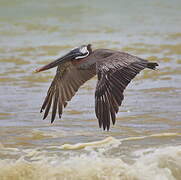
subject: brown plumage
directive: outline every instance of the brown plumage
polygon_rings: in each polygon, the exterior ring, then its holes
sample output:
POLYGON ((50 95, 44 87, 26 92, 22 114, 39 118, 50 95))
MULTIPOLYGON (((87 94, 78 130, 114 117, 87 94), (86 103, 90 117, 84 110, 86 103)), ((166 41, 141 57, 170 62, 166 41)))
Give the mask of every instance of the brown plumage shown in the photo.
POLYGON ((43 119, 47 118, 51 105, 52 107, 52 111, 51 124, 54 120, 58 110, 59 118, 61 118, 62 113, 63 109, 75 94, 78 90, 80 86, 97 74, 98 78, 95 94, 95 110, 97 119, 99 123, 99 127, 109 130, 111 120, 113 124, 115 124, 116 118, 116 112, 117 114, 120 107, 124 98, 123 92, 126 87, 135 76, 142 70, 146 68, 155 69, 158 65, 157 63, 149 62, 148 61, 124 52, 106 49, 99 49, 92 51, 91 46, 87 44, 87 46, 84 45, 79 48, 74 49, 69 53, 61 58, 37 70, 37 72, 45 70, 53 67, 58 66, 56 75, 53 80, 47 93, 47 95, 41 108, 41 113, 44 109, 45 111, 43 119))

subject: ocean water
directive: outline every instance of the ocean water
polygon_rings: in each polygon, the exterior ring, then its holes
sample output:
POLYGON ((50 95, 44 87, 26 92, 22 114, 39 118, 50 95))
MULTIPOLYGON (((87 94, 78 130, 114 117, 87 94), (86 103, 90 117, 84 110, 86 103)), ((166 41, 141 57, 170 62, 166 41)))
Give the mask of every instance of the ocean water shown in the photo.
POLYGON ((93 0, 89 2, 81 0, 74 1, 52 0, 27 1, 23 0, 6 1, 0 0, 0 180, 66 180, 156 180, 181 180, 181 49, 181 10, 181 0, 163 0, 151 1, 141 0, 133 1, 129 0, 99 1, 93 0), (116 124, 112 126, 109 132, 99 129, 94 110, 94 95, 97 78, 92 79, 85 83, 65 109, 61 121, 57 117, 54 123, 50 125, 50 115, 44 122, 39 111, 49 86, 55 73, 56 69, 36 74, 32 72, 37 68, 57 58, 76 46, 92 43, 93 49, 100 48, 109 48, 127 52, 152 61, 159 63, 159 67, 157 71, 144 70, 131 82, 124 93, 125 98, 117 116, 116 124))

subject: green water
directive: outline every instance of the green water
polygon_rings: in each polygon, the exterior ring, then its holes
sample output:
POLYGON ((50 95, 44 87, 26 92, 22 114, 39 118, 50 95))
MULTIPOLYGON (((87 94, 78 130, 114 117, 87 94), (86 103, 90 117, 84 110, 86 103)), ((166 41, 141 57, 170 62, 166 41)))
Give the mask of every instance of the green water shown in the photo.
POLYGON ((51 0, 27 1, 23 0, 5 1, 0 0, 0 179, 102 179, 147 180, 151 179, 162 180, 178 180, 181 176, 181 114, 180 110, 181 104, 181 21, 181 0, 165 0, 151 1, 141 0, 87 1, 79 0, 75 1, 51 0), (159 63, 159 70, 155 71, 145 70, 135 78, 126 89, 124 102, 117 116, 117 122, 110 132, 104 132, 98 128, 98 123, 94 111, 94 94, 96 82, 96 77, 89 81, 82 87, 66 108, 60 121, 57 116, 54 124, 50 124, 50 117, 43 122, 39 110, 48 88, 55 73, 56 69, 37 74, 32 73, 35 69, 51 61, 77 46, 92 43, 93 48, 109 48, 127 52, 159 63), (94 141, 101 140, 111 136, 118 141, 105 144, 101 142, 93 147, 83 143, 89 142, 94 145, 94 141), (83 145, 83 148, 61 148, 63 144, 68 144, 83 145))

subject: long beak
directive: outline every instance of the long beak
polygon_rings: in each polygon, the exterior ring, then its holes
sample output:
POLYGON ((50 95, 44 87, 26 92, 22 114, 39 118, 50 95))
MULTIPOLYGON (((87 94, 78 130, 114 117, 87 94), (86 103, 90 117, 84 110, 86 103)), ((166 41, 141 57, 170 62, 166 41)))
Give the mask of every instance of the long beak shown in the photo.
POLYGON ((59 58, 52 62, 46 65, 35 70, 36 73, 39 72, 47 70, 55 67, 69 60, 71 60, 77 56, 81 54, 79 52, 74 50, 75 51, 71 51, 67 54, 60 58, 59 58))

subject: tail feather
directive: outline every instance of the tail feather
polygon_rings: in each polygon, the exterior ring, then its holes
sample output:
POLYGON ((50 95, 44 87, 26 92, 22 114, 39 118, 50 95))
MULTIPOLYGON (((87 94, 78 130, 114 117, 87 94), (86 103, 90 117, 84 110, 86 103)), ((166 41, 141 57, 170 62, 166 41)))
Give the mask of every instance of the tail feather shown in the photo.
POLYGON ((155 67, 159 65, 157 63, 149 62, 148 61, 147 68, 155 70, 157 68, 155 67))

